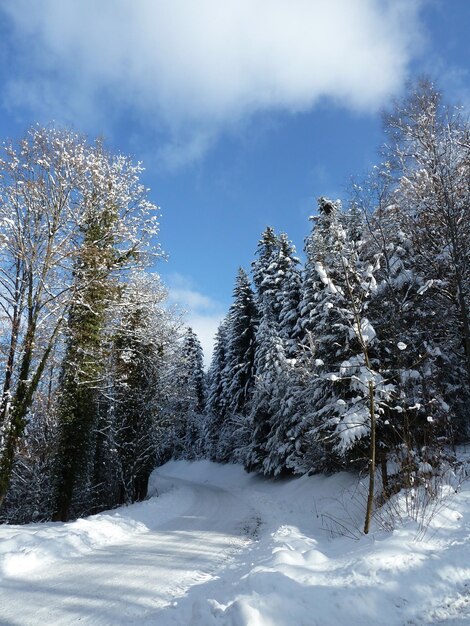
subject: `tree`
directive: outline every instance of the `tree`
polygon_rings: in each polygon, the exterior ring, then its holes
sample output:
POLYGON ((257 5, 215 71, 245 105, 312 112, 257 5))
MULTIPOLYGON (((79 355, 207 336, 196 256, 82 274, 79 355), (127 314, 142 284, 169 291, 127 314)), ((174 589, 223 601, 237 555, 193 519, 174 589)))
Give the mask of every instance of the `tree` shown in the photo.
POLYGON ((278 439, 280 432, 278 421, 280 407, 279 402, 283 403, 288 398, 280 398, 279 389, 286 389, 286 378, 290 369, 287 357, 297 354, 297 343, 295 338, 296 312, 300 295, 300 278, 297 266, 299 262, 295 256, 295 249, 285 234, 277 236, 269 226, 264 232, 258 246, 256 260, 253 264, 253 275, 256 288, 256 301, 259 318, 255 339, 254 361, 256 374, 256 383, 251 404, 252 440, 245 463, 247 469, 265 471, 269 473, 282 471, 281 466, 268 462, 269 467, 264 465, 269 444, 272 456, 274 452, 273 446, 284 445, 278 439), (268 443, 274 431, 272 442, 268 443))
POLYGON ((65 313, 73 298, 71 275, 75 252, 75 240, 83 213, 80 188, 86 175, 86 142, 72 133, 37 127, 31 129, 19 144, 8 143, 4 146, 0 164, 0 304, 5 342, 3 346, 4 372, 3 388, 0 403, 0 505, 4 498, 9 484, 15 453, 25 430, 27 415, 50 355, 53 350, 63 324, 65 313))
POLYGON ((300 261, 295 255, 295 248, 285 233, 281 233, 279 240, 279 272, 282 277, 280 285, 280 290, 277 296, 279 308, 279 334, 284 343, 287 357, 293 358, 298 355, 298 340, 297 325, 299 314, 299 306, 301 299, 301 276, 299 268, 300 261))
POLYGON ((276 384, 277 372, 285 358, 284 347, 279 335, 277 326, 268 313, 261 316, 256 335, 256 348, 254 365, 256 373, 256 382, 250 409, 250 416, 252 427, 251 441, 244 464, 247 471, 262 471, 264 460, 266 456, 266 446, 271 427, 271 420, 274 412, 272 401, 276 384))
POLYGON ((429 310, 426 323, 432 331, 434 345, 447 359, 445 373, 449 386, 454 386, 453 399, 450 403, 463 422, 470 385, 470 215, 468 209, 470 198, 470 128, 458 109, 446 106, 440 93, 429 81, 423 80, 413 87, 403 101, 396 103, 392 111, 385 117, 386 131, 390 140, 384 151, 394 183, 394 201, 401 230, 406 233, 413 248, 413 269, 424 281, 429 310), (458 394, 454 388, 460 379, 458 394))
POLYGON ((163 437, 163 430, 169 426, 166 422, 162 405, 165 401, 167 380, 164 371, 168 366, 168 359, 177 335, 177 322, 162 306, 166 293, 157 275, 147 275, 141 272, 134 272, 120 296, 116 313, 120 322, 113 338, 113 352, 112 426, 113 432, 109 447, 115 451, 116 477, 118 484, 118 503, 128 503, 143 499, 146 495, 149 476, 156 464, 163 437))
POLYGON ((132 266, 136 266, 149 250, 152 238, 156 234, 155 207, 146 199, 146 190, 138 181, 142 168, 123 156, 111 157, 99 142, 94 146, 86 146, 86 166, 80 179, 76 182, 75 195, 81 211, 81 218, 74 236, 75 252, 71 283, 72 298, 69 304, 64 357, 59 388, 61 398, 58 411, 59 427, 59 444, 56 468, 56 518, 65 520, 69 517, 73 498, 89 485, 90 478, 89 470, 92 463, 93 431, 98 415, 97 397, 102 373, 102 333, 107 309, 118 291, 117 284, 120 275, 124 275, 132 266))
POLYGON ((174 375, 179 393, 174 409, 175 420, 174 443, 174 453, 175 457, 193 458, 201 455, 203 447, 203 417, 206 394, 206 383, 203 365, 203 351, 198 338, 192 328, 187 327, 183 336, 174 375))
POLYGON ((390 164, 385 164, 361 185, 357 185, 354 202, 365 211, 366 223, 362 256, 369 260, 376 285, 368 303, 367 311, 379 339, 374 346, 374 360, 382 375, 393 387, 393 401, 387 405, 382 404, 383 414, 377 429, 377 452, 381 467, 383 494, 385 498, 403 485, 410 486, 419 475, 419 466, 439 457, 439 437, 449 436, 449 401, 457 386, 451 383, 456 368, 454 355, 443 346, 442 328, 447 324, 441 319, 436 321, 436 299, 429 281, 415 261, 417 254, 409 222, 402 219, 400 206, 396 202, 395 186, 390 174, 390 164), (389 456, 396 471, 389 477, 387 462, 389 456))
POLYGON ((59 387, 60 399, 58 412, 59 426, 59 443, 56 478, 56 518, 64 521, 68 519, 74 493, 86 490, 91 477, 90 468, 93 462, 93 454, 95 430, 98 420, 100 387, 103 371, 104 354, 102 349, 104 344, 103 333, 106 313, 116 292, 116 287, 110 279, 111 268, 116 267, 115 257, 119 254, 114 245, 113 229, 118 216, 113 207, 92 204, 83 227, 83 242, 76 262, 74 287, 78 296, 71 305, 68 318, 66 346, 59 387))
POLYGON ((234 451, 238 446, 236 431, 239 431, 239 419, 247 416, 255 383, 254 362, 256 325, 257 325, 257 312, 252 288, 246 272, 240 267, 233 292, 233 302, 217 336, 214 356, 209 375, 210 386, 207 406, 211 433, 212 458, 220 462, 233 461, 234 451))
POLYGON ((253 290, 246 272, 240 267, 236 280, 233 296, 234 301, 227 316, 227 352, 226 363, 223 371, 227 400, 227 414, 232 415, 236 414, 247 415, 248 407, 253 391, 255 379, 254 363, 255 345, 255 337, 258 317, 253 290))
POLYGON ((227 362, 227 317, 219 326, 215 337, 213 354, 208 374, 207 385, 207 397, 205 411, 205 444, 204 448, 206 456, 214 461, 218 460, 218 444, 221 428, 225 418, 228 399, 226 395, 225 380, 224 374, 227 362))

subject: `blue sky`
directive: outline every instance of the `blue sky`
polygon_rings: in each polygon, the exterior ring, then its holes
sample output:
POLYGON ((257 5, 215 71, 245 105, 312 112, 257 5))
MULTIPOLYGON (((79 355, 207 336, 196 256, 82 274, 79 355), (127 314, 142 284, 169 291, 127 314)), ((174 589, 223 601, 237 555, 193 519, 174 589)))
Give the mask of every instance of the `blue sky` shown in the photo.
POLYGON ((268 224, 289 234, 300 251, 309 228, 308 217, 315 209, 315 200, 320 194, 343 198, 351 175, 360 175, 378 160, 377 151, 381 141, 380 109, 403 91, 406 80, 425 72, 435 77, 451 99, 470 104, 470 0, 205 0, 0 0, 0 137, 20 137, 31 124, 55 121, 92 136, 103 135, 111 149, 131 155, 146 165, 144 181, 151 189, 151 199, 161 207, 161 242, 170 259, 157 268, 170 286, 172 299, 188 306, 188 320, 196 328, 207 351, 212 334, 230 302, 234 278, 239 264, 249 268, 261 232, 268 224))

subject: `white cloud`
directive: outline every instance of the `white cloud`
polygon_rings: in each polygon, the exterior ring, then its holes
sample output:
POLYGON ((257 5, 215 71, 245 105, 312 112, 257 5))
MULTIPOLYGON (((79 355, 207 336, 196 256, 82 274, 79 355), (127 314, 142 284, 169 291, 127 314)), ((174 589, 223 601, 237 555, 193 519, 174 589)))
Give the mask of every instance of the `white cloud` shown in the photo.
POLYGON ((168 289, 168 300, 170 304, 177 305, 181 310, 185 311, 185 321, 196 333, 201 343, 204 353, 204 361, 206 368, 209 366, 212 355, 214 340, 218 327, 226 313, 224 306, 219 302, 203 294, 194 288, 192 281, 187 277, 177 273, 171 273, 165 281, 168 289))
POLYGON ((402 85, 417 37, 418 10, 422 0, 102 0, 3 0, 2 6, 13 22, 15 48, 25 74, 12 79, 5 89, 5 97, 17 104, 36 106, 42 101, 52 115, 79 121, 83 115, 103 119, 131 111, 160 132, 163 127, 172 139, 165 155, 174 166, 181 163, 182 143, 190 150, 186 159, 200 157, 221 130, 262 110, 304 111, 310 109, 321 97, 329 97, 345 106, 361 110, 373 110, 402 85), (103 95, 111 96, 114 110, 103 110, 103 95))
POLYGON ((204 365, 206 369, 209 367, 211 360, 213 351, 215 334, 225 314, 203 315, 189 313, 187 319, 188 325, 192 328, 199 338, 204 354, 204 365))

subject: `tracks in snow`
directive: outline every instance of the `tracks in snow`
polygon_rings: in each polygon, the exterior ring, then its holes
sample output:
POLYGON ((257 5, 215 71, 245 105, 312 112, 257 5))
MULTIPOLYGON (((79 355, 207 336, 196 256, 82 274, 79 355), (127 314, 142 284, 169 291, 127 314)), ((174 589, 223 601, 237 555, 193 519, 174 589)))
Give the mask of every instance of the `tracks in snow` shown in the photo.
POLYGON ((50 567, 37 569, 27 574, 4 579, 0 594, 0 624, 11 626, 35 626, 46 624, 61 626, 79 623, 97 626, 143 624, 159 624, 167 621, 164 616, 193 586, 203 584, 214 578, 227 567, 237 567, 232 563, 236 554, 248 547, 257 531, 260 521, 248 504, 224 488, 172 478, 170 482, 191 489, 192 499, 185 512, 165 522, 156 530, 138 534, 132 540, 98 549, 87 555, 55 562, 50 567))

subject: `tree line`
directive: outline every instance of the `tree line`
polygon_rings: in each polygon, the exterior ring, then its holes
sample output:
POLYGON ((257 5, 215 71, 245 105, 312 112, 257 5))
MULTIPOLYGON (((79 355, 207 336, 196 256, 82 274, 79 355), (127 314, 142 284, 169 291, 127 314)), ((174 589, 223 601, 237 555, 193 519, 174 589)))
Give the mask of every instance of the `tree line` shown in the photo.
POLYGON ((303 268, 287 235, 268 227, 262 235, 252 267, 252 279, 240 268, 233 294, 233 304, 218 331, 212 364, 209 372, 206 413, 199 426, 207 457, 220 462, 242 462, 246 468, 271 476, 334 471, 351 468, 370 470, 370 499, 374 498, 375 467, 380 467, 383 498, 405 486, 417 485, 438 467, 449 446, 466 439, 469 433, 470 345, 470 127, 459 108, 447 106, 435 86, 422 80, 384 116, 386 137, 382 162, 360 183, 354 183, 348 206, 322 197, 305 243, 303 268))
POLYGON ((369 471, 369 511, 377 490, 375 470, 380 467, 382 497, 425 480, 439 465, 450 446, 467 438, 470 378, 470 128, 460 109, 447 105, 434 85, 422 80, 384 116, 386 137, 382 163, 363 180, 354 184, 347 205, 321 196, 304 246, 305 260, 302 265, 288 236, 268 226, 262 234, 250 274, 241 268, 236 278, 232 304, 217 333, 211 367, 206 375, 198 338, 165 303, 165 288, 149 268, 162 253, 158 247, 158 213, 139 180, 143 167, 67 131, 34 127, 18 145, 5 144, 0 164, 0 295, 2 390, 0 406, 0 520, 66 519, 145 498, 150 470, 172 457, 242 463, 247 470, 274 476, 355 469, 369 471))
POLYGON ((169 454, 175 412, 184 395, 173 382, 175 368, 183 371, 181 319, 165 305, 166 292, 157 274, 148 271, 162 255, 158 245, 158 210, 149 200, 140 179, 143 168, 126 157, 109 154, 101 142, 92 143, 71 131, 38 127, 33 127, 19 143, 4 143, 0 160, 0 312, 1 334, 0 359, 3 376, 0 403, 0 513, 2 521, 65 520, 145 497, 150 471, 169 454))

